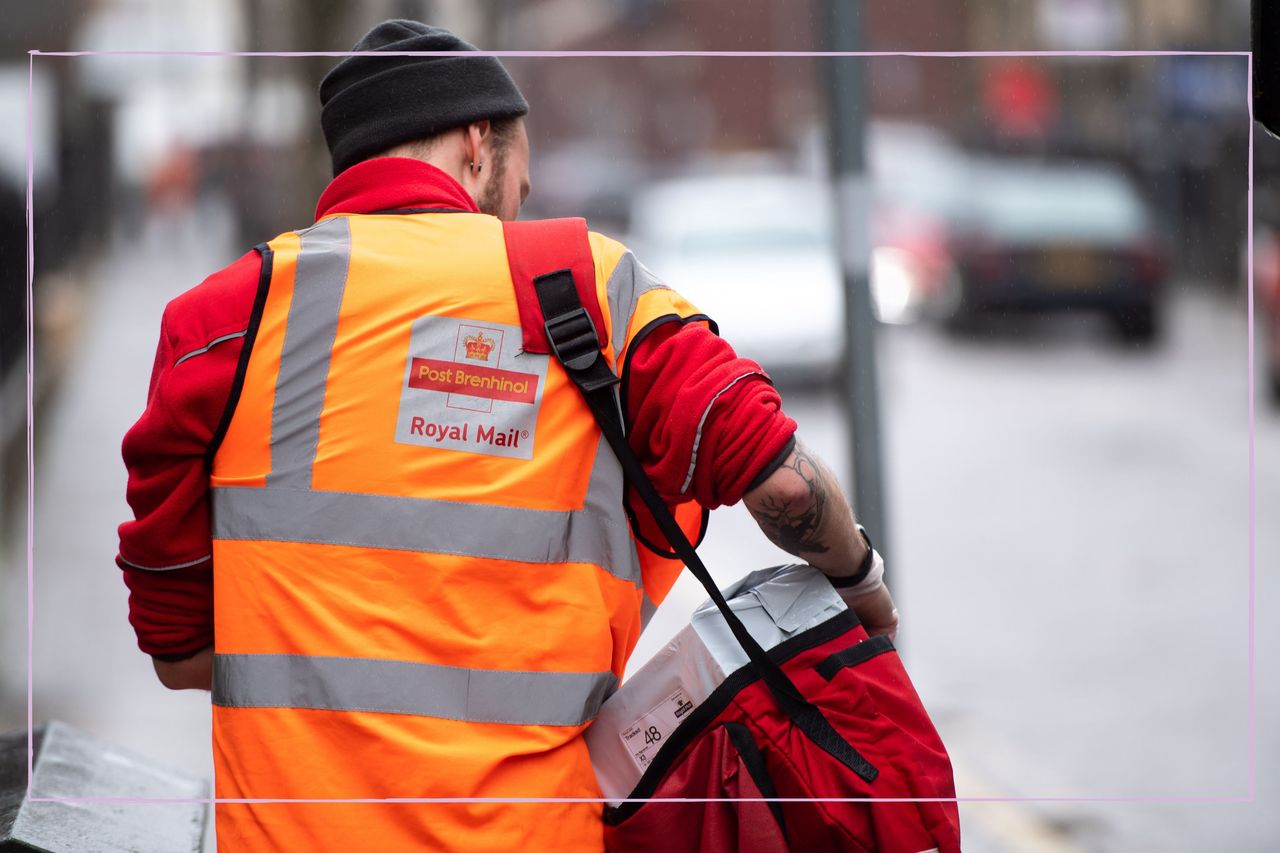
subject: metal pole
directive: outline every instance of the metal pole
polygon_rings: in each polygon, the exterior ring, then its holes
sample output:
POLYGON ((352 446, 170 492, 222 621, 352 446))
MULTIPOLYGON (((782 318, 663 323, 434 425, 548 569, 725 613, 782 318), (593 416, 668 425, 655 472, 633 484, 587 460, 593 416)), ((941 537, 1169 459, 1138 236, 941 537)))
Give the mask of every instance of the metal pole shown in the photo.
MULTIPOLYGON (((823 59, 828 105, 828 146, 832 175, 837 194, 838 239, 845 294, 846 353, 843 389, 849 428, 854 510, 883 556, 888 553, 887 521, 885 517, 878 388, 875 353, 875 322, 872 315, 869 283, 871 191, 865 165, 864 144, 866 102, 864 80, 865 59, 860 57, 834 57, 823 59)), ((822 0, 825 50, 840 52, 859 51, 862 46, 860 0, 822 0)))

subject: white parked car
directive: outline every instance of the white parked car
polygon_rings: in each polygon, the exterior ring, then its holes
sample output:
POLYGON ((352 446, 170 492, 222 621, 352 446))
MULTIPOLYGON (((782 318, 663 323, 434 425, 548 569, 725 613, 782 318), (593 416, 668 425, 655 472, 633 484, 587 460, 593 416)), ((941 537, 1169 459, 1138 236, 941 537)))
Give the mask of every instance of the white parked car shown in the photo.
POLYGON ((828 187, 817 180, 776 171, 748 174, 716 174, 675 179, 652 185, 639 195, 632 212, 633 244, 641 260, 659 277, 719 324, 721 334, 743 355, 757 361, 775 378, 825 382, 836 375, 844 355, 842 279, 833 234, 834 200, 828 187))

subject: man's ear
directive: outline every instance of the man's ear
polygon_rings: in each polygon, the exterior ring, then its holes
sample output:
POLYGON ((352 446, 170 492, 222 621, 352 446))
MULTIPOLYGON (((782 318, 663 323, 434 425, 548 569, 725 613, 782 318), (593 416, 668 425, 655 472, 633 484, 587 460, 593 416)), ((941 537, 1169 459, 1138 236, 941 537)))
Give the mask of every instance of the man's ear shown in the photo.
POLYGON ((491 122, 487 119, 469 124, 466 129, 466 152, 470 163, 483 163, 482 147, 491 130, 491 122))

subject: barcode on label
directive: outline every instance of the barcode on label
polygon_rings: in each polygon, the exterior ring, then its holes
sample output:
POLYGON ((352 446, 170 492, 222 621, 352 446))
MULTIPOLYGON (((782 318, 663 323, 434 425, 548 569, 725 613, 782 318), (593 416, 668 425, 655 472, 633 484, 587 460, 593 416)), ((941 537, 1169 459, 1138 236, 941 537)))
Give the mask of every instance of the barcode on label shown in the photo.
POLYGON ((688 699, 682 688, 677 690, 636 720, 632 725, 622 731, 620 735, 624 745, 640 769, 646 769, 669 736, 694 708, 694 703, 688 699))

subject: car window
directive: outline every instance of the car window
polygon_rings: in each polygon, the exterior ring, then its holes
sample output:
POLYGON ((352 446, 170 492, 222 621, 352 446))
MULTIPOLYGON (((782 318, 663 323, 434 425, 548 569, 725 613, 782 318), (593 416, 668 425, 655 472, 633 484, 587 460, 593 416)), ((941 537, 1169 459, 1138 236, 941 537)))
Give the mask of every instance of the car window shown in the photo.
POLYGON ((1134 190, 1117 175, 1070 170, 1037 172, 991 169, 974 196, 976 218, 982 229, 996 236, 1014 239, 1054 238, 1092 240, 1129 240, 1141 235, 1147 228, 1147 217, 1141 201, 1134 190))

